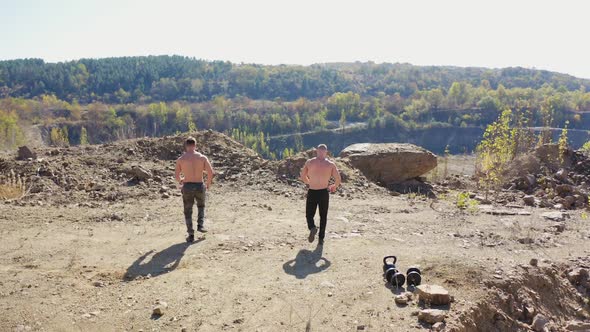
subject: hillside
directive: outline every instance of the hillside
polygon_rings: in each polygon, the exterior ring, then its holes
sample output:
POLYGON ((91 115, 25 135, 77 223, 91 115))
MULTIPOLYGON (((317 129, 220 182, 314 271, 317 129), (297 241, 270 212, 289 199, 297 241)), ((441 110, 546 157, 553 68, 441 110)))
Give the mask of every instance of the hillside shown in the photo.
MULTIPOLYGON (((461 136, 463 131, 480 133, 506 109, 514 110, 514 126, 533 128, 540 127, 570 128, 579 132, 573 142, 576 148, 585 143, 590 120, 590 81, 547 71, 519 68, 500 69, 414 66, 407 64, 340 63, 305 66, 268 66, 205 61, 176 56, 159 56, 98 59, 84 59, 62 63, 47 63, 35 59, 0 61, 0 129, 0 148, 13 148, 30 140, 30 132, 39 133, 45 145, 60 146, 94 144, 147 136, 158 137, 197 129, 210 129, 225 133, 269 159, 280 159, 309 148, 309 141, 302 134, 322 136, 325 131, 354 131, 347 139, 354 137, 361 141, 386 141, 421 142, 421 133, 451 131, 451 137, 461 136), (282 135, 293 138, 277 144, 269 138, 282 135)), ((440 141, 432 148, 441 153, 449 143, 451 151, 470 151, 480 138, 480 134, 464 139, 440 141)))
POLYGON ((498 69, 440 66, 419 66, 397 63, 332 63, 307 66, 288 65, 274 66, 250 64, 236 64, 220 61, 207 61, 179 56, 148 56, 95 59, 86 59, 57 63, 47 63, 40 59, 25 59, 0 61, 0 95, 6 96, 30 98, 49 93, 68 101, 75 99, 86 103, 99 100, 106 102, 138 102, 147 99, 153 101, 171 101, 175 100, 204 101, 219 95, 230 97, 242 96, 254 99, 269 99, 282 98, 286 100, 301 98, 313 99, 328 97, 337 92, 350 91, 365 96, 376 96, 380 93, 391 94, 398 93, 405 98, 418 91, 440 88, 447 91, 454 82, 464 82, 478 87, 485 79, 494 90, 501 85, 507 88, 531 88, 536 89, 546 86, 576 90, 582 86, 590 91, 590 80, 548 71, 522 68, 506 68, 498 69))

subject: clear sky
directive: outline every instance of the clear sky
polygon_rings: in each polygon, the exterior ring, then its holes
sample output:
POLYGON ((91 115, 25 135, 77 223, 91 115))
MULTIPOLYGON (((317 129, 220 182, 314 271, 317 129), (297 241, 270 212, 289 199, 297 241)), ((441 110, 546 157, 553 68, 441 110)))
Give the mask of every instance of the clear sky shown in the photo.
POLYGON ((86 0, 0 0, 0 59, 41 58, 51 62, 90 57, 173 54, 192 56, 203 59, 266 64, 304 64, 347 61, 404 62, 420 65, 445 65, 499 67, 518 66, 539 68, 590 78, 590 1, 578 0, 535 1, 529 0, 365 0, 361 1, 333 0, 86 0))

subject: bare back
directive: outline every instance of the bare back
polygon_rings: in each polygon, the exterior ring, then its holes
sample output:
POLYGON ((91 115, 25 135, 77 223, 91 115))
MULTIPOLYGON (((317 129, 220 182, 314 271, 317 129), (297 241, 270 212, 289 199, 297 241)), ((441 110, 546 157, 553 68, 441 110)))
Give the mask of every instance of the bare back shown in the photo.
POLYGON ((305 167, 307 168, 307 175, 309 179, 309 188, 315 190, 324 189, 328 188, 331 177, 335 175, 336 167, 334 163, 326 159, 311 158, 313 159, 308 160, 305 167))
POLYGON ((196 152, 191 153, 186 151, 177 161, 177 166, 180 170, 184 177, 183 182, 203 182, 203 174, 206 169, 208 163, 208 159, 200 153, 196 152))

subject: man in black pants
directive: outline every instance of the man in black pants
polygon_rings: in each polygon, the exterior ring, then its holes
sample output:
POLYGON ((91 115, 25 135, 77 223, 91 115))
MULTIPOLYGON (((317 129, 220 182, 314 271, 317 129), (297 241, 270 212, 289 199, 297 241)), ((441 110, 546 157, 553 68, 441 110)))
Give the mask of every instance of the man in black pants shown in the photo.
POLYGON ((316 148, 317 157, 308 160, 302 170, 301 175, 301 180, 308 185, 309 190, 307 194, 306 209, 306 216, 308 227, 310 231, 309 238, 309 242, 313 242, 316 234, 318 230, 314 222, 314 216, 319 205, 320 222, 319 237, 319 244, 323 246, 327 221, 327 216, 329 205, 329 194, 335 192, 341 183, 341 177, 335 164, 331 161, 326 159, 328 151, 326 145, 321 144, 316 148), (335 180, 334 184, 329 184, 331 177, 335 180))

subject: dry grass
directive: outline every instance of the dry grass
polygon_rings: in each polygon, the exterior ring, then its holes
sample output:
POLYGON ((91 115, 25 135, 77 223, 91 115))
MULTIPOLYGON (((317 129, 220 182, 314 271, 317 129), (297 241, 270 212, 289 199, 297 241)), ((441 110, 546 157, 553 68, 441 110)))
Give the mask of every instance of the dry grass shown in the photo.
POLYGON ((18 199, 24 197, 27 191, 25 181, 21 176, 16 174, 12 170, 7 176, 0 178, 0 200, 18 199))

